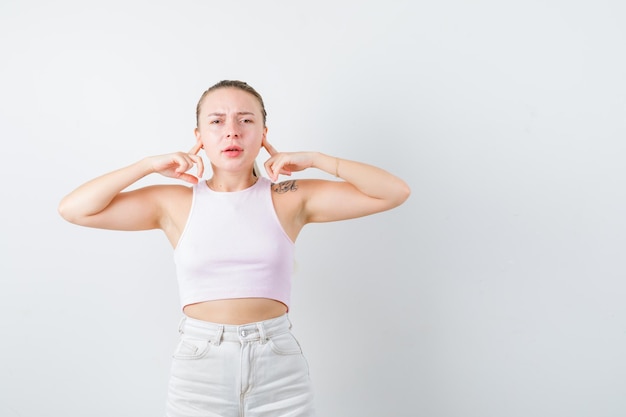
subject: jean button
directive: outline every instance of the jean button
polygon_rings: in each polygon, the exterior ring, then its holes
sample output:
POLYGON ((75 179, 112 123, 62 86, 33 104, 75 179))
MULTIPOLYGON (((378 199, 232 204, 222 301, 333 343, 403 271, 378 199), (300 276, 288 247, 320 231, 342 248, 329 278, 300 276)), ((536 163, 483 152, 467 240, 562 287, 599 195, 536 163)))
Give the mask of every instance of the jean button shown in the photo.
POLYGON ((246 331, 244 330, 241 331, 241 336, 244 337, 246 336, 246 331))

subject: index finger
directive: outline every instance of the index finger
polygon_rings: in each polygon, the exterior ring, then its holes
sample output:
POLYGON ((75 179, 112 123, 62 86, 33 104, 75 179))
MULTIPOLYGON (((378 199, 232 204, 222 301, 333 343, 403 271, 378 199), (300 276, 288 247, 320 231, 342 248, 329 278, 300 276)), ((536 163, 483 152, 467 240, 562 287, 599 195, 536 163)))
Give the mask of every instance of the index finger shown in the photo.
POLYGON ((262 143, 263 146, 271 156, 278 153, 278 151, 266 140, 268 139, 264 139, 262 143))
POLYGON ((191 149, 188 153, 191 154, 196 155, 202 147, 202 143, 198 141, 191 149))

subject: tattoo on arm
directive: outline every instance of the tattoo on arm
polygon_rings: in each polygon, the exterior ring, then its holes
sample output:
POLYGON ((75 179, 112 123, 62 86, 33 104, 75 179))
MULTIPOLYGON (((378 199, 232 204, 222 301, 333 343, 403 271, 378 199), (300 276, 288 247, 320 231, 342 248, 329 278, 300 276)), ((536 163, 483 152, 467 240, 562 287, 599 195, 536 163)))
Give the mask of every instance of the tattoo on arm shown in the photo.
POLYGON ((273 189, 274 192, 281 194, 286 193, 290 191, 295 191, 299 188, 298 187, 296 183, 296 180, 288 180, 290 181, 286 181, 276 184, 274 184, 273 189))

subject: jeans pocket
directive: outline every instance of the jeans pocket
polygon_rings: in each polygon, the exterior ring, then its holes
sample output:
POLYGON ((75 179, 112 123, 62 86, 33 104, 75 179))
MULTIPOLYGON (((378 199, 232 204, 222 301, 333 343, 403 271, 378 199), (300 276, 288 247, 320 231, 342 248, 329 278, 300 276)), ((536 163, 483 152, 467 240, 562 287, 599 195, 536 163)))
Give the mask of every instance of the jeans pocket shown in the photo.
POLYGON ((184 338, 180 340, 177 346, 173 355, 173 359, 178 359, 191 360, 204 358, 210 349, 211 344, 208 340, 204 340, 184 338))
POLYGON ((302 354, 302 350, 300 345, 296 338, 291 332, 288 332, 273 336, 269 339, 269 343, 272 349, 276 354, 283 355, 289 355, 302 354))

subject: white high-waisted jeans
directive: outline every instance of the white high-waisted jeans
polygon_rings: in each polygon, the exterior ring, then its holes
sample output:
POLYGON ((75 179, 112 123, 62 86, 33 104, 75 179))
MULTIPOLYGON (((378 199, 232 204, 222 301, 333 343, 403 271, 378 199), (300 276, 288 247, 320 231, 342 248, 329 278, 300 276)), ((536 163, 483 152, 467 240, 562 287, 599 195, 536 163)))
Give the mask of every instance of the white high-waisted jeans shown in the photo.
POLYGON ((180 341, 173 356, 167 403, 167 417, 313 417, 313 395, 308 366, 298 342, 291 332, 291 324, 286 314, 280 317, 261 322, 237 326, 216 324, 185 317, 180 324, 180 341))

